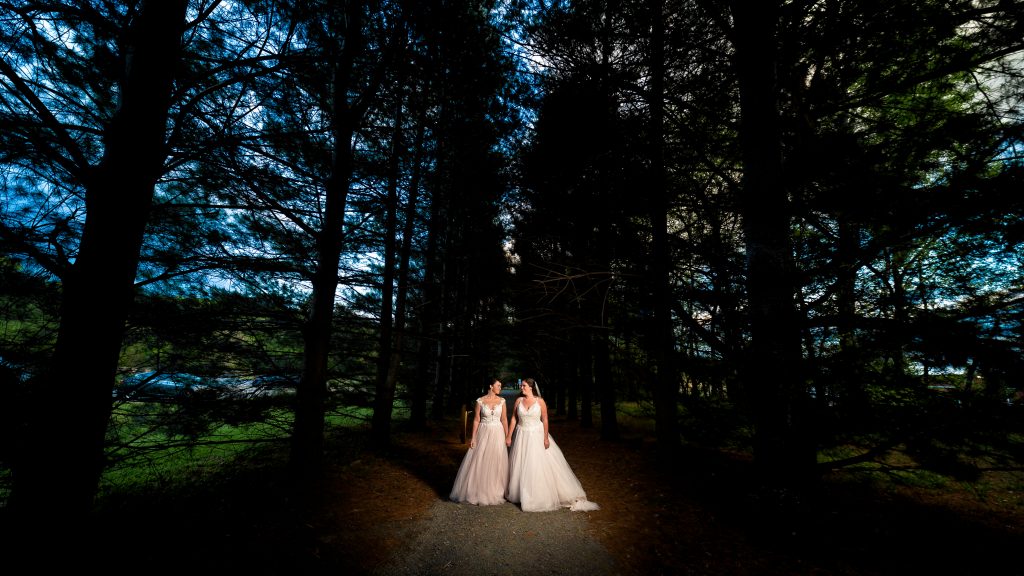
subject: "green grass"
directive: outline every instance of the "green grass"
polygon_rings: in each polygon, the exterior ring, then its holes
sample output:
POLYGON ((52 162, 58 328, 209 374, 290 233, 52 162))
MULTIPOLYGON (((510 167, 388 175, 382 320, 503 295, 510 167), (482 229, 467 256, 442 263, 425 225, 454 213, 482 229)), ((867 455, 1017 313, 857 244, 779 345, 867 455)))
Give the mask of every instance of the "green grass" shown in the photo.
POLYGON ((646 435, 653 435, 655 431, 654 413, 653 405, 649 403, 633 402, 620 402, 616 404, 616 415, 619 425, 623 428, 635 433, 640 433, 646 435))
MULTIPOLYGON (((108 459, 111 463, 102 476, 100 484, 100 497, 154 491, 176 491, 211 479, 239 466, 260 465, 257 460, 267 458, 283 461, 287 456, 287 443, 291 433, 293 414, 290 409, 276 408, 264 412, 262 421, 229 424, 224 422, 198 427, 198 433, 184 433, 181 426, 183 407, 171 404, 127 403, 120 406, 112 417, 108 441, 108 459)), ((331 430, 350 429, 368 425, 374 412, 370 407, 339 406, 325 414, 326 434, 331 435, 331 430)), ((408 418, 409 409, 403 402, 397 402, 393 414, 395 422, 408 418)))
MULTIPOLYGON (((261 447, 270 444, 285 444, 290 429, 283 424, 290 421, 290 413, 285 410, 272 411, 268 421, 237 424, 219 423, 194 436, 177 433, 145 418, 144 408, 137 408, 127 413, 114 414, 111 427, 114 432, 109 440, 108 457, 111 463, 102 476, 100 483, 100 494, 125 493, 181 488, 220 474, 261 447)), ((168 415, 163 410, 155 412, 160 419, 168 415)))
POLYGON ((913 469, 911 470, 894 470, 890 472, 889 477, 893 482, 906 486, 914 488, 919 488, 931 490, 937 490, 946 488, 950 486, 951 480, 948 476, 925 469, 913 469))
MULTIPOLYGON (((248 473, 267 465, 282 468, 287 458, 293 415, 288 408, 276 407, 260 411, 258 420, 247 422, 206 422, 192 430, 180 426, 184 408, 176 405, 133 403, 119 406, 111 421, 108 454, 111 463, 101 478, 100 497, 116 499, 134 494, 172 494, 215 483, 226 476, 248 473)), ((852 463, 833 473, 852 482, 865 482, 883 488, 887 486, 936 491, 953 490, 971 492, 978 499, 989 498, 994 489, 985 483, 993 480, 989 475, 972 482, 950 474, 950 470, 932 467, 936 460, 921 460, 923 453, 907 451, 906 446, 897 446, 869 460, 852 463)), ((1024 492, 1024 477, 1014 456, 1020 454, 1024 436, 1012 432, 1000 451, 989 447, 974 456, 980 469, 1011 469, 997 475, 999 494, 1008 489, 1010 494, 1024 492)), ((325 431, 330 449, 347 450, 346 432, 368 426, 372 418, 373 409, 365 406, 335 406, 326 414, 325 431)), ((641 402, 620 402, 617 407, 617 418, 622 429, 631 435, 654 436, 653 405, 641 402)), ((845 443, 824 448, 818 452, 818 462, 822 464, 850 459, 861 454, 873 443, 869 437, 863 442, 845 443)), ((692 433, 703 417, 718 415, 722 408, 702 406, 697 411, 681 413, 681 419, 692 433)), ((717 422, 723 429, 708 435, 707 440, 717 440, 719 447, 728 448, 735 439, 735 422, 717 422)), ((409 417, 408 405, 396 403, 392 421, 399 425, 409 417)), ((5 498, 2 488, 10 483, 0 474, 0 498, 5 498)), ((957 453, 954 447, 943 447, 946 453, 957 453)), ((696 440, 684 433, 684 441, 696 440)), ((1020 505, 1024 500, 1014 499, 1014 505, 1020 505)), ((0 470, 9 478, 10 471, 0 470)))

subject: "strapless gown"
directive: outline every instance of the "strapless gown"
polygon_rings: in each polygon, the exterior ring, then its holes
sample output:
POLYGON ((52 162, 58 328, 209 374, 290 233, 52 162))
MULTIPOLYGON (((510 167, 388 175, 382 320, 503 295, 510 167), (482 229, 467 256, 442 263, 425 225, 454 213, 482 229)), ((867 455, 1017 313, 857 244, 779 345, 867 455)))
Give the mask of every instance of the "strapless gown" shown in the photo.
POLYGON ((520 401, 517 410, 517 424, 514 431, 515 437, 511 446, 508 488, 506 497, 510 502, 518 503, 523 511, 548 511, 566 507, 575 510, 596 510, 600 506, 587 500, 585 492, 554 439, 549 433, 549 448, 544 448, 544 430, 539 402, 535 402, 528 410, 520 401))
POLYGON ((476 446, 468 449, 458 470, 450 496, 450 500, 478 505, 494 505, 504 503, 509 469, 508 449, 505 443, 505 432, 501 420, 501 414, 505 404, 504 398, 492 410, 481 399, 477 399, 480 409, 480 422, 476 434, 476 446))

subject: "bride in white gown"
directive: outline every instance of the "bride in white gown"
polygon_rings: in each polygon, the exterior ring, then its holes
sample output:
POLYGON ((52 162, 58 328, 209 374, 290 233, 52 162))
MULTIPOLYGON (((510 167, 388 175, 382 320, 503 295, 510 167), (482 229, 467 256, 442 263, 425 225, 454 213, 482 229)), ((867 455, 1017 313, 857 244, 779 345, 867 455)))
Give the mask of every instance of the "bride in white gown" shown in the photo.
POLYGON ((464 457, 456 476, 449 499, 455 502, 465 502, 476 505, 492 505, 503 504, 508 476, 508 450, 502 440, 507 436, 508 424, 505 411, 505 399, 499 395, 503 385, 498 379, 492 380, 486 395, 476 400, 473 428, 470 443, 470 447, 464 457))
POLYGON ((588 501, 581 484, 571 469, 558 445, 548 432, 548 418, 546 402, 539 396, 539 390, 533 378, 526 378, 520 384, 522 395, 517 398, 513 408, 505 443, 511 447, 508 484, 506 499, 514 503, 518 503, 523 511, 547 511, 565 507, 575 510, 596 510, 600 507, 595 503, 588 501))

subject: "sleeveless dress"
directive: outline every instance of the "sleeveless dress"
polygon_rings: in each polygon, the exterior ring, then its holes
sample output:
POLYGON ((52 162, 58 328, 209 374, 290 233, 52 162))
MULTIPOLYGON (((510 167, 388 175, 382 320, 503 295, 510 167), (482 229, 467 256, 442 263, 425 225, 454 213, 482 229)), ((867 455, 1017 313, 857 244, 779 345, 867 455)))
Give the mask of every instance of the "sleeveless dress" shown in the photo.
POLYGON ((450 496, 450 500, 478 505, 494 505, 504 503, 509 468, 508 451, 505 442, 505 431, 502 425, 501 414, 505 404, 504 398, 492 409, 478 397, 477 402, 480 406, 480 422, 476 434, 476 446, 468 449, 458 470, 450 496))
POLYGON ((575 510, 597 510, 600 506, 587 500, 581 484, 571 469, 554 439, 549 433, 549 448, 544 448, 544 427, 541 418, 541 410, 539 400, 526 409, 521 401, 517 409, 517 424, 510 454, 510 473, 506 497, 510 502, 518 503, 523 511, 548 511, 566 507, 575 510))

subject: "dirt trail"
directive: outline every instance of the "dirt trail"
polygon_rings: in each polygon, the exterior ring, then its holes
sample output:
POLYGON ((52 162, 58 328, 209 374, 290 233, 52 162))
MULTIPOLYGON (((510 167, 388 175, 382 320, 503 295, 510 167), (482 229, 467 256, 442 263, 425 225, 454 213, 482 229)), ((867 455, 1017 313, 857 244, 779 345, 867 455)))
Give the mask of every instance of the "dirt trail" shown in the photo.
MULTIPOLYGON (((334 477, 336 499, 331 505, 331 514, 321 521, 322 545, 343 555, 342 562, 363 574, 585 574, 597 576, 621 574, 592 524, 592 516, 605 514, 603 510, 588 512, 557 511, 538 513, 522 512, 516 505, 480 506, 452 503, 446 498, 467 446, 460 440, 457 429, 435 427, 423 435, 397 434, 393 451, 384 458, 366 454, 339 469, 334 477)), ((571 446, 562 448, 589 495, 594 494, 586 485, 599 483, 595 457, 584 456, 586 451, 577 441, 569 440, 571 446)))
POLYGON ((550 428, 591 500, 602 507, 592 512, 523 513, 513 504, 487 507, 454 504, 446 500, 466 447, 459 438, 457 425, 435 426, 425 434, 396 433, 392 451, 379 457, 356 446, 332 473, 331 499, 315 527, 318 552, 332 566, 344 566, 347 574, 385 575, 426 574, 571 574, 638 576, 685 574, 714 576, 877 575, 927 571, 989 574, 997 567, 1011 565, 1024 533, 1024 501, 1018 491, 1023 474, 1013 471, 1003 491, 980 498, 964 489, 927 490, 896 487, 883 492, 866 483, 833 474, 816 499, 795 509, 784 509, 751 486, 749 458, 690 447, 668 455, 660 452, 649 437, 634 436, 615 442, 600 441, 597 430, 580 428, 578 423, 554 417, 550 428), (937 542, 960 542, 936 555, 937 542))
POLYGON ((587 514, 565 510, 539 513, 524 513, 517 506, 508 503, 496 506, 475 506, 438 500, 429 509, 426 516, 407 525, 399 538, 404 542, 393 553, 391 558, 373 572, 380 576, 443 574, 456 576, 528 574, 544 574, 598 576, 617 574, 612 557, 589 531, 587 514))

